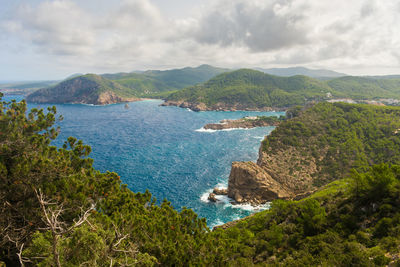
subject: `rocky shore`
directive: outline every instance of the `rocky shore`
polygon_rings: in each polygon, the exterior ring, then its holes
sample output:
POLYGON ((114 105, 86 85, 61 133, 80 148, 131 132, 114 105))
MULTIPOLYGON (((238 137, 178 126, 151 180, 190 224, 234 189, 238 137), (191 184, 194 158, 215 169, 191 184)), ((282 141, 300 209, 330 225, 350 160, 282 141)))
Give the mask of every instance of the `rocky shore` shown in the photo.
POLYGON ((258 117, 246 117, 239 119, 233 120, 229 119, 221 120, 220 123, 215 123, 207 124, 203 127, 204 129, 219 130, 237 128, 253 128, 258 127, 275 126, 279 125, 280 121, 277 117, 260 117, 256 116, 258 117))
POLYGON ((244 105, 240 104, 235 104, 229 105, 222 103, 217 103, 211 106, 208 106, 204 103, 200 103, 202 102, 195 103, 184 101, 176 101, 168 100, 161 104, 161 106, 175 106, 183 108, 188 108, 194 111, 284 111, 287 109, 285 108, 263 107, 260 108, 256 107, 248 107, 244 105))

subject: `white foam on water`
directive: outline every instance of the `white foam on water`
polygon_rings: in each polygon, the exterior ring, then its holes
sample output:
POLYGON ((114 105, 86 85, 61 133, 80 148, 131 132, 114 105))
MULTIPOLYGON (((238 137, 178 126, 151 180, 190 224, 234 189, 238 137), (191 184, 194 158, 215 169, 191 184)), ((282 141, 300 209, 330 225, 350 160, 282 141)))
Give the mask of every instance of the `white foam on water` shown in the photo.
POLYGON ((268 201, 268 203, 260 205, 255 206, 248 204, 235 204, 231 205, 233 209, 234 208, 242 209, 244 210, 253 212, 257 212, 269 209, 270 208, 270 204, 268 201))
POLYGON ((214 188, 223 189, 227 189, 227 183, 225 182, 221 182, 217 184, 214 188))
POLYGON ((216 226, 223 225, 224 223, 222 220, 218 219, 216 221, 208 226, 210 230, 211 229, 212 229, 216 226))
POLYGON ((205 130, 203 126, 202 128, 194 130, 197 132, 201 132, 212 133, 219 131, 226 131, 243 130, 251 130, 255 128, 230 128, 218 130, 206 129, 205 130))
POLYGON ((199 129, 194 130, 197 132, 198 132, 213 133, 217 131, 217 130, 208 129, 204 129, 204 127, 203 127, 199 129))
POLYGON ((209 203, 210 201, 208 199, 209 194, 211 193, 213 189, 209 189, 211 190, 208 190, 201 195, 200 199, 202 202, 209 203))
POLYGON ((186 110, 192 112, 194 111, 189 108, 185 108, 188 109, 186 110))

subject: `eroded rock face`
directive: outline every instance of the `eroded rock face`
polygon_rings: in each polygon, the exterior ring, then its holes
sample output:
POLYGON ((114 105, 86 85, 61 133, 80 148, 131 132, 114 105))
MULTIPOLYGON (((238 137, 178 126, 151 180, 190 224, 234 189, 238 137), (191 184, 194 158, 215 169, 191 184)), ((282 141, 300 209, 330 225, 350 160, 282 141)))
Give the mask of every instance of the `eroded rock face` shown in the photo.
POLYGON ((249 203, 257 205, 277 199, 290 199, 294 197, 293 192, 272 178, 263 168, 252 162, 233 162, 228 184, 228 196, 232 198, 239 203, 249 203))

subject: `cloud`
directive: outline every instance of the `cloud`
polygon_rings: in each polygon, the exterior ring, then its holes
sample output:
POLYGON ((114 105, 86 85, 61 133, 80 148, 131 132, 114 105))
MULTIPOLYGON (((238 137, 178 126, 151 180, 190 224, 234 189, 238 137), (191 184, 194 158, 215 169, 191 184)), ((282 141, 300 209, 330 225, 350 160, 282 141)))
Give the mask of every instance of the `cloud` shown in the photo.
MULTIPOLYGON (((228 67, 254 66, 265 67, 295 65, 301 65, 331 68, 339 70, 343 67, 349 68, 363 64, 364 68, 390 67, 397 68, 399 60, 400 37, 397 32, 400 21, 398 14, 400 7, 397 1, 355 0, 318 1, 310 0, 212 0, 210 5, 199 7, 195 15, 172 18, 150 0, 135 0, 105 1, 108 7, 100 11, 78 0, 61 0, 47 1, 43 0, 36 4, 21 4, 4 18, 0 18, 1 43, 17 39, 29 50, 56 64, 94 71, 115 71, 150 68, 169 67, 177 67, 207 63, 228 67)), ((94 3, 99 0, 89 0, 94 3)))
POLYGON ((297 6, 294 0, 262 1, 231 0, 227 1, 222 1, 217 5, 212 10, 199 20, 199 24, 198 28, 195 32, 195 38, 200 42, 210 44, 218 44, 224 47, 229 46, 239 46, 246 47, 255 52, 275 50, 303 44, 308 42, 307 31, 303 24, 306 6, 297 6))

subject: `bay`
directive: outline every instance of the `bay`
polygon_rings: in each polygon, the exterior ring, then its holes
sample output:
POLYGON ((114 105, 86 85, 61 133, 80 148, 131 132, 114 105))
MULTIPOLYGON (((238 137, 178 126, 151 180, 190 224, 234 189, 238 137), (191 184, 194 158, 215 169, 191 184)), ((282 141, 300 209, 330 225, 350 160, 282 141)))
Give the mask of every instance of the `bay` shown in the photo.
MULTIPOLYGON (((95 106, 76 104, 66 104, 56 105, 58 114, 65 118, 57 124, 61 127, 61 132, 54 144, 60 147, 70 135, 80 139, 93 148, 90 157, 94 158, 94 167, 103 172, 107 170, 117 172, 130 189, 136 192, 143 192, 148 189, 159 202, 166 198, 173 206, 179 210, 184 206, 192 209, 201 217, 205 217, 210 227, 247 216, 253 212, 268 208, 268 205, 256 208, 246 205, 232 205, 227 197, 219 197, 220 201, 216 203, 212 203, 207 200, 208 193, 216 186, 226 187, 232 161, 255 161, 258 156, 258 150, 262 139, 272 131, 275 127, 264 127, 249 129, 238 129, 227 131, 202 131, 202 126, 225 119, 234 119, 246 116, 267 115, 283 115, 283 112, 249 112, 245 111, 227 112, 214 111, 204 112, 193 112, 189 110, 175 107, 161 107, 162 100, 148 100, 129 103, 129 108, 125 108, 125 104, 118 104, 103 106, 95 106)), ((29 109, 35 107, 46 108, 53 105, 28 104, 29 109)), ((14 99, 21 100, 22 96, 8 96, 2 98, 6 100, 14 99)))

